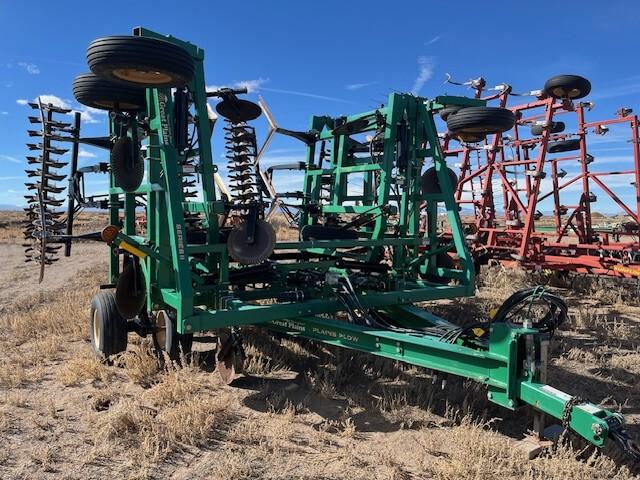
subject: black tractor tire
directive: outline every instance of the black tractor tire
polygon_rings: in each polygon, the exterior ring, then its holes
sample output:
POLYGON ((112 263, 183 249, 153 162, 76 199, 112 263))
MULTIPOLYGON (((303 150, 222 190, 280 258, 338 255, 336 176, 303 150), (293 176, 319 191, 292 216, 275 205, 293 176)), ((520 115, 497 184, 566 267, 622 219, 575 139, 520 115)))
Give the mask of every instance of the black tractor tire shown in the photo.
MULTIPOLYGON (((550 133, 562 133, 565 129, 565 122, 552 122, 550 128, 549 126, 550 133)), ((533 125, 531 128, 531 134, 537 136, 542 135, 546 128, 542 125, 533 125)))
POLYGON ((73 86, 73 94, 76 100, 80 103, 87 106, 103 110, 127 112, 134 112, 146 109, 146 98, 145 89, 126 85, 115 84, 103 79, 92 73, 86 73, 78 76, 74 79, 73 86))
POLYGON ((580 149, 580 139, 567 139, 548 143, 547 148, 547 153, 557 153, 564 152, 575 151, 580 149))
POLYGON ((469 134, 479 134, 484 135, 488 134, 501 133, 510 130, 515 125, 515 116, 510 110, 498 107, 468 107, 460 110, 453 115, 448 116, 447 125, 449 132, 455 136, 463 137, 469 134))
MULTIPOLYGON (((439 183, 437 173, 435 167, 431 167, 422 174, 421 179, 422 193, 423 195, 430 194, 438 194, 442 193, 439 183)), ((458 178, 455 172, 451 169, 447 167, 447 172, 451 181, 452 189, 455 192, 458 182, 458 178)))
POLYGON ((563 98, 567 98, 572 100, 582 98, 588 95, 591 90, 591 83, 586 78, 576 75, 558 75, 547 80, 544 86, 543 90, 545 94, 551 97, 560 99, 563 98))
POLYGON ((104 79, 116 83, 150 88, 183 87, 190 83, 194 76, 195 70, 195 63, 193 58, 185 49, 164 40, 153 38, 134 36, 110 36, 93 40, 87 50, 87 61, 92 72, 104 79))
POLYGON ((440 109, 439 115, 442 120, 447 121, 448 118, 463 108, 465 108, 461 106, 451 105, 452 106, 447 106, 441 110, 440 109))
POLYGON ((141 267, 129 256, 130 260, 126 264, 119 276, 116 286, 115 294, 116 306, 121 316, 126 319, 131 319, 137 316, 142 310, 146 302, 146 287, 141 267))
POLYGON ((142 182, 144 175, 144 164, 143 160, 139 158, 139 152, 133 141, 130 137, 120 137, 115 142, 111 150, 111 167, 115 180, 115 184, 127 192, 132 192, 139 188, 142 182))
POLYGON ((104 360, 115 354, 125 351, 127 347, 127 340, 128 332, 126 320, 120 314, 117 308, 114 294, 109 291, 102 291, 92 298, 89 319, 89 335, 94 353, 99 359, 104 360))

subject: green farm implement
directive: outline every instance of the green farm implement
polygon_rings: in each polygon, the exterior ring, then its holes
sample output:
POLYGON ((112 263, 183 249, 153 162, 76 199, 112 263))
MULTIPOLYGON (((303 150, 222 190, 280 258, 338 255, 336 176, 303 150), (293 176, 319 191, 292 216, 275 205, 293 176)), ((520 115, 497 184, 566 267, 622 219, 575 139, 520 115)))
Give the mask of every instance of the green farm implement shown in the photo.
POLYGON ((155 346, 174 359, 188 353, 201 332, 214 332, 217 366, 223 379, 229 383, 243 366, 242 326, 251 325, 392 359, 443 373, 461 376, 487 385, 489 400, 511 411, 528 405, 554 418, 598 447, 613 438, 632 456, 639 453, 624 429, 622 416, 545 385, 548 344, 555 329, 567 317, 564 301, 539 289, 522 290, 506 301, 493 319, 470 325, 455 325, 417 306, 421 302, 474 295, 474 267, 464 239, 450 171, 446 164, 433 117, 447 106, 466 106, 469 113, 457 127, 457 134, 474 138, 509 130, 516 120, 509 110, 485 106, 484 100, 449 96, 430 99, 394 92, 380 108, 351 116, 313 116, 306 131, 277 128, 266 106, 240 98, 246 90, 225 88, 208 92, 205 87, 204 52, 195 45, 137 27, 132 36, 103 37, 91 43, 86 56, 92 73, 77 76, 73 86, 75 98, 84 105, 109 111, 109 135, 83 139, 78 114, 73 123, 59 120, 70 111, 37 101, 31 105, 40 114, 29 119, 42 129, 33 133, 41 142, 29 146, 40 155, 31 157, 33 181, 27 211, 27 258, 43 267, 55 261, 59 247, 69 255, 73 239, 95 239, 109 244, 109 279, 92 301, 89 325, 93 349, 104 359, 126 350, 128 332, 152 336, 155 346), (305 144, 305 160, 262 170, 253 121, 265 114, 274 134, 287 135, 305 144), (85 207, 107 209, 110 223, 100 233, 73 234, 73 218, 85 207), (109 150, 110 162, 78 169, 78 146, 82 143, 109 150), (276 170, 296 170, 303 178, 301 191, 277 192, 271 178, 276 170), (92 171, 109 175, 108 194, 90 197, 84 195, 83 177, 92 171), (220 116, 224 119, 225 165, 214 164, 211 145, 212 132, 220 116), (65 142, 72 145, 66 214, 60 208, 62 156, 65 142), (268 218, 281 214, 297 226, 298 240, 280 241, 268 218), (438 227, 444 220, 452 233, 445 242, 438 234, 438 227), (226 184, 219 169, 227 172, 226 184))

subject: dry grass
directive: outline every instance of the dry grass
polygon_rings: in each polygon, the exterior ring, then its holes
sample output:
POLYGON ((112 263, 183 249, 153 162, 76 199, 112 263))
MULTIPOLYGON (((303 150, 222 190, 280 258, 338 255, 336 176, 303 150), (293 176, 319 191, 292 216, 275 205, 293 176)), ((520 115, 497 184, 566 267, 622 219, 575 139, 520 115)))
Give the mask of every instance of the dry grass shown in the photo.
POLYGON ((112 379, 115 373, 102 362, 95 358, 91 353, 87 352, 86 356, 81 356, 73 357, 64 362, 60 368, 56 373, 56 379, 66 386, 77 385, 84 381, 88 380, 97 381, 105 384, 112 379))
MULTIPOLYGON (((149 342, 130 334, 128 350, 108 366, 92 358, 86 332, 89 302, 103 276, 104 266, 98 266, 80 272, 58 290, 43 290, 1 306, 0 327, 5 333, 0 340, 0 439, 6 447, 0 451, 0 478, 101 478, 107 473, 114 478, 327 479, 480 479, 484 478, 575 479, 636 478, 623 466, 603 455, 562 444, 534 461, 526 461, 510 437, 518 437, 529 420, 524 411, 512 414, 488 404, 485 387, 453 377, 446 378, 446 390, 441 389, 443 378, 404 364, 302 340, 283 339, 259 329, 245 329, 248 375, 234 387, 223 386, 201 355, 178 364, 166 361, 161 368, 149 342)), ((615 292, 599 297, 565 291, 571 306, 571 321, 556 337, 549 380, 553 385, 629 413, 640 407, 637 377, 640 373, 639 309, 620 302, 615 292)), ((523 273, 497 267, 483 272, 477 298, 433 303, 427 306, 444 317, 463 323, 484 317, 514 291, 538 280, 523 273)), ((278 240, 288 239, 290 232, 278 224, 278 240)), ((605 295, 592 287, 593 295, 605 295)))
POLYGON ((149 385, 153 383, 156 375, 159 371, 159 366, 158 361, 152 349, 150 340, 147 340, 141 343, 133 345, 117 359, 117 364, 123 367, 129 379, 133 382, 143 385, 149 385))
POLYGON ((273 215, 270 221, 271 225, 275 228, 277 241, 294 241, 299 239, 299 229, 291 227, 285 217, 281 214, 273 215))
MULTIPOLYGON (((21 210, 19 211, 0 211, 0 243, 13 243, 22 242, 25 216, 21 210)), ((83 233, 91 231, 100 231, 107 223, 107 214, 96 212, 84 212, 76 217, 74 224, 74 231, 77 233, 83 233)))
POLYGON ((115 451, 126 449, 128 455, 137 461, 149 465, 162 459, 172 452, 184 451, 189 447, 206 445, 223 438, 223 434, 234 418, 232 404, 229 395, 215 395, 197 394, 167 408, 160 408, 144 404, 139 400, 126 398, 119 400, 106 411, 91 414, 89 420, 94 426, 93 440, 97 455, 108 458, 115 451))
POLYGON ((7 315, 0 318, 0 328, 11 333, 10 337, 12 342, 16 344, 57 337, 61 339, 78 338, 85 338, 90 300, 97 291, 99 283, 102 279, 102 268, 97 271, 79 271, 74 283, 77 288, 67 288, 63 287, 57 290, 40 292, 13 305, 12 311, 7 315), (92 287, 86 289, 87 284, 92 287))

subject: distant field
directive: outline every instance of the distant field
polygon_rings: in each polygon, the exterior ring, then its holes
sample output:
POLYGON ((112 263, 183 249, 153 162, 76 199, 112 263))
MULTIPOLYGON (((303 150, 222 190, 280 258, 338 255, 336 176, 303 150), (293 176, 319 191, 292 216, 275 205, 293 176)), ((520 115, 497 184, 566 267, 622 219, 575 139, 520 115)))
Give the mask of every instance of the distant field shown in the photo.
MULTIPOLYGON (((37 285, 37 267, 23 262, 18 212, 0 214, 0 398, 0 479, 206 478, 219 479, 485 479, 635 479, 633 467, 580 444, 564 444, 529 462, 514 445, 530 420, 526 412, 511 413, 488 404, 484 387, 450 377, 444 392, 425 370, 378 358, 302 341, 283 340, 258 329, 247 329, 247 374, 231 386, 221 385, 204 348, 193 362, 159 369, 148 342, 130 333, 128 350, 109 366, 92 358, 87 333, 89 301, 105 278, 107 247, 96 242, 74 245, 74 255, 49 267, 43 285, 37 285)), ((549 384, 626 414, 632 435, 640 436, 640 307, 622 300, 625 287, 584 281, 580 291, 558 290, 570 304, 571 318, 553 340, 549 384)), ((451 321, 466 322, 485 316, 515 290, 535 281, 524 272, 494 268, 483 272, 477 297, 424 304, 451 321)), ((104 217, 90 213, 81 228, 98 229, 104 226, 104 217)), ((279 225, 280 237, 285 238, 284 226, 279 225)))

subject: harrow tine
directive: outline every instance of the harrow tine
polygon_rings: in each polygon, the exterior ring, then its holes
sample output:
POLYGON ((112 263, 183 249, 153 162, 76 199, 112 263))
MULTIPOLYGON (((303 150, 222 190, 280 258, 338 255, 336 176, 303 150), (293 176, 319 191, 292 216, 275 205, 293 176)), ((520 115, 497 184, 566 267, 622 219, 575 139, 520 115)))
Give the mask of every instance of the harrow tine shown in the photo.
POLYGON ((46 192, 58 194, 63 192, 67 187, 59 187, 55 185, 47 185, 43 187, 39 181, 35 183, 24 183, 28 190, 36 190, 41 189, 46 192))
POLYGON ((60 181, 65 179, 66 178, 66 174, 62 174, 58 175, 51 173, 45 173, 44 176, 45 179, 48 179, 54 181, 60 181))
POLYGON ((51 256, 45 257, 44 262, 43 264, 41 257, 40 259, 36 254, 34 254, 26 259, 25 258, 25 262, 30 262, 32 261, 37 264, 43 265, 50 265, 55 262, 59 259, 51 256))
MULTIPOLYGON (((68 165, 68 162, 59 162, 55 160, 50 159, 46 161, 49 167, 56 168, 62 168, 68 165)), ((27 156, 27 162, 30 164, 41 164, 43 161, 41 156, 37 157, 33 156, 27 156)))
POLYGON ((52 153, 60 155, 62 155, 68 152, 71 149, 64 149, 50 146, 45 150, 47 150, 52 153))
POLYGON ((43 173, 42 169, 38 169, 36 170, 25 170, 28 177, 36 177, 36 176, 55 181, 60 181, 66 179, 66 174, 57 175, 53 173, 43 173))
MULTIPOLYGON (((47 126, 58 129, 68 128, 72 126, 72 124, 67 122, 62 122, 53 120, 49 121, 47 120, 46 122, 47 126)), ((70 130, 74 130, 76 129, 72 129, 70 130)))
MULTIPOLYGON (((22 244, 28 248, 25 248, 25 254, 32 252, 34 255, 38 255, 41 253, 37 244, 26 244, 22 244)), ((61 249, 63 245, 46 245, 46 253, 51 255, 49 258, 53 259, 53 254, 57 253, 61 249)))
POLYGON ((35 144, 33 143, 28 143, 26 144, 29 149, 33 151, 38 150, 40 151, 45 150, 51 153, 55 154, 62 155, 68 152, 70 150, 56 147, 54 146, 50 146, 44 147, 42 143, 35 144))
MULTIPOLYGON (((47 110, 52 112, 65 114, 73 112, 71 111, 73 110, 53 105, 55 104, 48 103, 50 104, 43 104, 41 105, 44 110, 47 110)), ((37 103, 34 108, 38 108, 38 107, 37 103)))
POLYGON ((56 133, 52 133, 48 134, 48 136, 51 140, 55 141, 68 142, 72 142, 73 138, 60 135, 56 133))
POLYGON ((49 160, 48 163, 49 166, 53 168, 62 168, 68 165, 68 162, 56 162, 58 161, 49 160))
MULTIPOLYGON (((60 200, 45 198, 43 197, 42 202, 43 200, 43 204, 57 207, 62 205, 64 202, 64 200, 60 200)), ((37 204, 38 202, 38 196, 34 195, 24 195, 24 198, 28 200, 31 203, 37 204)))

